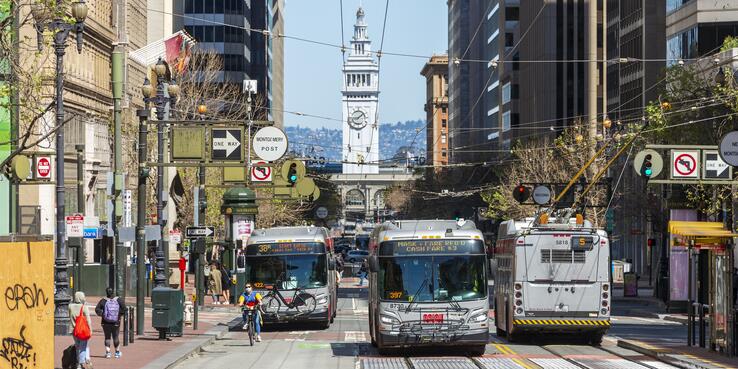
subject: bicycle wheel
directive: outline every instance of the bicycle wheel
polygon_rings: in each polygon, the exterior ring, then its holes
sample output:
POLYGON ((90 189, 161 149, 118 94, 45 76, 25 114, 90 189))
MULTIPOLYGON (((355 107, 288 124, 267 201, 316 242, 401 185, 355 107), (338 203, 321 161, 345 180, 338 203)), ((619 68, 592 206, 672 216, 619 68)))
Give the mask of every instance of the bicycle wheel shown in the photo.
POLYGON ((254 319, 253 315, 249 317, 248 327, 249 325, 249 341, 251 346, 252 346, 254 345, 255 331, 254 319))
POLYGON ((305 293, 299 293, 294 299, 292 303, 295 308, 299 314, 308 314, 312 313, 315 309, 317 304, 315 297, 311 294, 305 293))
POLYGON ((282 305, 278 297, 273 295, 267 295, 262 299, 262 303, 265 308, 267 313, 273 314, 277 314, 278 315, 282 305))

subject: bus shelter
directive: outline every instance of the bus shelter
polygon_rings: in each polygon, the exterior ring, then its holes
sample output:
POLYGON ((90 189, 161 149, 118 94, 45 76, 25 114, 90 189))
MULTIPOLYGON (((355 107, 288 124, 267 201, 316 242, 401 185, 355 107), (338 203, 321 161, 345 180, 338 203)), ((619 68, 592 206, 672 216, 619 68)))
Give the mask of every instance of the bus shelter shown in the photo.
MULTIPOLYGON (((695 326, 696 318, 703 322, 699 315, 705 313, 709 318, 709 349, 735 356, 736 327, 733 285, 734 264, 733 255, 733 241, 738 235, 723 227, 723 223, 717 222, 682 221, 669 221, 669 230, 672 235, 672 248, 686 248, 688 257, 687 284, 689 325, 688 332, 688 344, 693 345, 696 337, 695 326)), ((700 346, 704 347, 708 337, 707 320, 699 328, 700 346)))

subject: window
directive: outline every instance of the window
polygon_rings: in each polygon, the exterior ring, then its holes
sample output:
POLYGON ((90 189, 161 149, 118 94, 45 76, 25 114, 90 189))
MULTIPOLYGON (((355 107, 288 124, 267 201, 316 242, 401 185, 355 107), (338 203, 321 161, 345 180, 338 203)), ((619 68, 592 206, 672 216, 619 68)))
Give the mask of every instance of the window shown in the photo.
POLYGON ((666 5, 666 9, 667 13, 673 11, 677 10, 679 8, 693 0, 667 0, 666 5))
POLYGON ((447 157, 447 150, 443 149, 441 153, 442 157, 447 157))
POLYGON ((370 87, 372 85, 371 82, 371 74, 368 74, 367 77, 367 83, 370 87))
POLYGON ((442 113, 445 114, 447 113, 447 108, 445 107, 440 108, 442 109, 442 113))
POLYGON ((518 21, 519 19, 519 7, 506 7, 505 10, 505 15, 506 21, 518 21))
POLYGON ((505 132, 510 130, 511 128, 511 111, 507 111, 503 113, 502 118, 503 131, 505 132))
POLYGON ((445 133, 443 134, 441 134, 441 143, 443 144, 447 143, 447 138, 445 133))
POLYGON ((506 33, 505 36, 505 47, 507 48, 514 47, 514 34, 512 33, 506 33))
POLYGON ((505 104, 511 101, 511 84, 512 83, 508 82, 503 85, 502 92, 502 103, 505 104))
POLYGON ((447 121, 446 119, 442 119, 441 124, 442 122, 442 127, 445 128, 447 127, 447 121))

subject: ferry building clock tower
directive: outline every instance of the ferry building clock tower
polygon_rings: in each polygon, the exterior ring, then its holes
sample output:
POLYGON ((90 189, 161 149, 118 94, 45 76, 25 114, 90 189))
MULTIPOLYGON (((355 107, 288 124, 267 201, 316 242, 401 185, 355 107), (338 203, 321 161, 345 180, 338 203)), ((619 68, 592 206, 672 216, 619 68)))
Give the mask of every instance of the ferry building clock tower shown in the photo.
POLYGON ((360 7, 356 14, 356 22, 354 26, 354 33, 350 43, 349 55, 344 64, 343 73, 342 105, 343 115, 343 174, 379 174, 379 126, 377 110, 378 98, 378 66, 371 54, 371 43, 368 37, 364 10, 360 7))

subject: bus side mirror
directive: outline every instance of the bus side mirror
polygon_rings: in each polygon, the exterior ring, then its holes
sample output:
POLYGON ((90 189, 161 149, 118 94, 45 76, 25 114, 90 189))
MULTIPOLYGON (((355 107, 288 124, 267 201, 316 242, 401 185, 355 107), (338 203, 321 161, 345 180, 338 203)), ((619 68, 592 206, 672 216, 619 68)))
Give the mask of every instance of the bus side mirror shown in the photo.
POLYGON ((373 255, 368 257, 368 265, 370 272, 377 272, 379 268, 378 265, 378 259, 376 255, 373 255))

